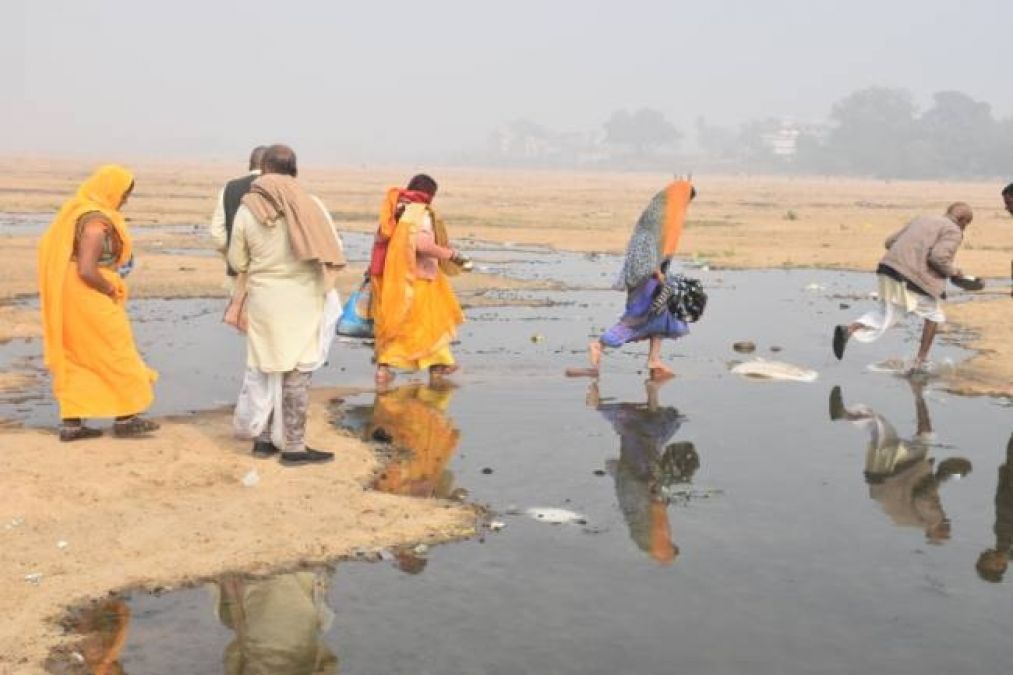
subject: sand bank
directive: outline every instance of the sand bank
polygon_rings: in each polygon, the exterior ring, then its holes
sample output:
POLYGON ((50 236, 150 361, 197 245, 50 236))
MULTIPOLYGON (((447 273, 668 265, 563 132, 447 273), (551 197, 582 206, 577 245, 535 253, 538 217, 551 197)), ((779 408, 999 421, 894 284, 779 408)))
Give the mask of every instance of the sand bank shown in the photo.
POLYGON ((230 416, 224 412, 205 413, 189 418, 163 421, 163 430, 146 440, 124 440, 108 437, 76 445, 60 444, 53 433, 31 430, 0 431, 0 475, 4 475, 4 490, 0 492, 0 610, 0 673, 40 672, 45 654, 64 639, 56 622, 67 606, 120 588, 178 585, 233 570, 259 572, 417 541, 441 541, 473 533, 475 514, 471 509, 454 503, 399 497, 363 490, 378 464, 370 447, 355 439, 335 432, 328 424, 327 402, 335 393, 317 391, 311 411, 308 438, 312 446, 338 453, 334 464, 286 469, 272 460, 255 460, 248 453, 248 444, 231 438, 230 416), (254 468, 259 475, 258 485, 244 488, 242 478, 254 468))

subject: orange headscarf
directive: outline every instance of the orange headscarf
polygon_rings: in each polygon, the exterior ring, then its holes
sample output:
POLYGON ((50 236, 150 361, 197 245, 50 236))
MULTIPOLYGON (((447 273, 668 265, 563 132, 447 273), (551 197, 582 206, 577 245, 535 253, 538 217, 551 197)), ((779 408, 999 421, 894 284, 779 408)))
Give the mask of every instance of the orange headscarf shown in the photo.
POLYGON ((662 229, 663 237, 661 253, 663 258, 667 258, 673 255, 677 251, 692 193, 692 184, 685 180, 672 182, 665 190, 665 201, 664 220, 662 229))
POLYGON ((662 263, 676 253, 685 222, 686 213, 693 194, 693 186, 688 180, 676 180, 655 195, 641 214, 627 247, 626 256, 616 287, 628 290, 635 288, 660 269, 662 263))

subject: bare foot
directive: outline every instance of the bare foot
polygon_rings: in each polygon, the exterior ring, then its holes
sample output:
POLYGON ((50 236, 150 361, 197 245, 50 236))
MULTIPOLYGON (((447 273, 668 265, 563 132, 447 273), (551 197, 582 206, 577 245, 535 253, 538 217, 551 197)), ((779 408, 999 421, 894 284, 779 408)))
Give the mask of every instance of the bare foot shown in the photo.
POLYGON ((432 382, 439 382, 451 375, 459 370, 459 366, 455 364, 456 365, 437 365, 429 368, 430 380, 432 382))
POLYGON ((676 373, 669 368, 670 367, 659 361, 647 363, 649 370, 651 379, 657 381, 661 381, 673 378, 676 373))
POLYGON ((601 343, 598 341, 594 341, 588 344, 588 354, 592 369, 596 371, 600 370, 600 365, 603 351, 601 343))

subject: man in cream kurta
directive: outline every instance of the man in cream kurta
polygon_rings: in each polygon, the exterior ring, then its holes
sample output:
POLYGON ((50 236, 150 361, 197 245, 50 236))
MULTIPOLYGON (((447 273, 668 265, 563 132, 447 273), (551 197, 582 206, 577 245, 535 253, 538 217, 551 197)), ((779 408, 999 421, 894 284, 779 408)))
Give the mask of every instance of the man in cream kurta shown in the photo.
MULTIPOLYGON (((327 345, 322 344, 325 296, 329 289, 320 265, 311 261, 299 261, 294 253, 289 234, 289 225, 284 217, 261 223, 244 203, 236 213, 228 254, 229 265, 246 278, 247 348, 247 367, 268 374, 282 374, 282 411, 285 447, 277 448, 271 441, 270 426, 280 421, 272 419, 254 445, 254 455, 267 458, 281 450, 282 463, 297 464, 330 460, 334 455, 306 448, 305 429, 311 375, 322 360, 321 355, 327 345)), ((324 215, 335 237, 334 226, 326 209, 318 199, 310 197, 324 215)), ((265 174, 269 173, 269 155, 265 160, 265 174)))

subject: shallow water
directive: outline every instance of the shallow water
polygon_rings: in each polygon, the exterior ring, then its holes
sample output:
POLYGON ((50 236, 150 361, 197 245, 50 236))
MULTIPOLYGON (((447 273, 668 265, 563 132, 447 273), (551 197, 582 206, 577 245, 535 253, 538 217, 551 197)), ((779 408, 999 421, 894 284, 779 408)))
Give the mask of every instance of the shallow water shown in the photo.
MULTIPOLYGON (((403 377, 392 394, 351 396, 341 408, 338 423, 372 438, 378 426, 401 449, 376 487, 417 495, 461 495, 489 505, 505 529, 423 552, 392 552, 380 563, 340 563, 335 570, 256 581, 228 578, 206 588, 127 598, 131 613, 120 662, 129 673, 226 673, 222 662, 246 654, 248 672, 333 672, 333 656, 344 673, 855 673, 1007 672, 1006 634, 1013 617, 1011 585, 980 579, 974 563, 995 541, 997 474, 1013 424, 1006 401, 954 397, 865 366, 914 351, 914 325, 872 345, 853 345, 842 364, 829 355, 829 327, 867 309, 871 275, 813 271, 699 272, 712 298, 703 321, 665 352, 680 376, 654 391, 644 386, 642 346, 608 354, 597 392, 589 380, 563 378, 564 367, 583 365, 586 338, 608 325, 621 309, 621 295, 608 290, 616 259, 500 249, 482 253, 482 265, 500 265, 521 276, 543 274, 580 291, 524 293, 561 302, 555 306, 473 310, 461 333, 459 389, 436 391, 403 377), (814 384, 749 381, 728 373, 729 363, 747 358, 731 351, 732 341, 755 341, 760 354, 820 371, 814 384), (831 420, 831 393, 837 384, 845 411, 871 410, 893 427, 905 447, 881 443, 867 461, 869 417, 831 420), (581 514, 583 522, 552 526, 523 515, 531 507, 563 508, 581 514), (974 467, 965 478, 936 476, 936 466, 949 457, 965 458, 974 467), (925 428, 926 410, 934 436, 913 438, 925 428)), ((219 302, 187 300, 135 303, 140 347, 163 373, 157 412, 178 412, 230 402, 237 392, 243 357, 241 343, 218 324, 219 302)), ((341 343, 316 382, 368 387, 371 376, 368 347, 341 343)), ((36 424, 52 418, 49 404, 41 398, 27 416, 36 424)), ((962 359, 964 351, 941 343, 934 357, 962 359)))

